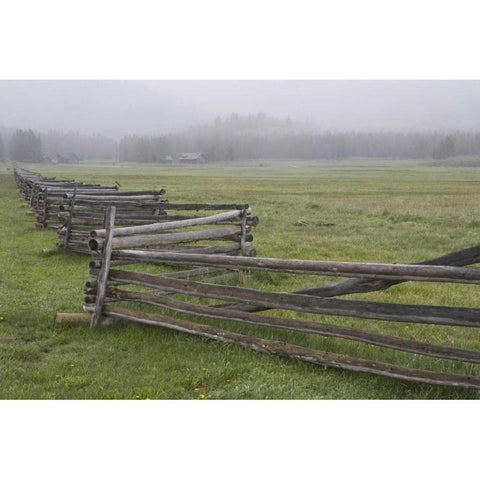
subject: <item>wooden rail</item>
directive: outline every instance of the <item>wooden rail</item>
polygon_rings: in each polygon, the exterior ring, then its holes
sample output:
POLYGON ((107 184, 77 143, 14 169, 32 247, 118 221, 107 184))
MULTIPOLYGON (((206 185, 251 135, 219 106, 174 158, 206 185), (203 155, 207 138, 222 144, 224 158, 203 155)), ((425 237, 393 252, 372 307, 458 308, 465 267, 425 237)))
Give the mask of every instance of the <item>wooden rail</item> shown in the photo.
MULTIPOLYGON (((395 322, 409 322, 449 326, 480 327, 480 309, 452 306, 412 305, 333 298, 356 290, 365 291, 381 290, 400 282, 419 281, 478 283, 479 269, 464 267, 480 262, 480 246, 462 250, 414 265, 398 264, 366 264, 351 262, 339 262, 283 259, 192 253, 188 251, 164 251, 165 241, 153 249, 145 249, 143 235, 151 235, 156 241, 159 234, 168 238, 172 229, 160 224, 119 230, 118 237, 113 228, 110 238, 105 229, 92 232, 92 239, 110 239, 111 250, 95 250, 89 271, 95 280, 86 283, 84 310, 95 315, 96 325, 117 320, 125 320, 161 326, 213 339, 239 344, 259 351, 290 356, 322 365, 430 384, 480 388, 480 377, 414 369, 306 348, 301 346, 243 335, 223 329, 170 316, 166 312, 177 312, 201 319, 214 319, 349 340, 415 354, 469 363, 480 363, 480 352, 449 346, 445 346, 349 327, 322 322, 302 320, 288 316, 258 314, 253 311, 269 309, 327 315, 352 317, 360 321, 364 318, 395 322), (296 292, 274 292, 215 283, 214 279, 201 276, 221 270, 242 272, 258 270, 305 275, 354 277, 324 286, 296 292), (123 270, 115 267, 128 262, 151 265, 182 267, 180 272, 152 272, 123 270), (148 313, 132 308, 127 310, 113 305, 124 302, 150 305, 160 309, 161 313, 148 313), (137 242, 138 249, 122 249, 123 241, 130 234, 132 244, 137 242), (217 302, 207 305, 200 303, 202 298, 217 302), (98 306, 100 293, 103 307, 99 313, 98 306), (198 274, 199 280, 190 279, 198 274)), ((215 215, 201 220, 196 226, 223 218, 215 215)), ((171 222, 178 227, 196 224, 179 222, 171 222)))

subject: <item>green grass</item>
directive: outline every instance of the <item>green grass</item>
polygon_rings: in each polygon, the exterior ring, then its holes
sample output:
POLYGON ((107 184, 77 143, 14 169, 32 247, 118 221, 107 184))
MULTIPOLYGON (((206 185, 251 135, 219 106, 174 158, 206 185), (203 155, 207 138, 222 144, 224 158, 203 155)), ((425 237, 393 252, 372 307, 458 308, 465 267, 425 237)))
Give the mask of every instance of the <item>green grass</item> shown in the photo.
MULTIPOLYGON (((124 323, 93 330, 84 325, 53 326, 55 312, 80 312, 89 259, 82 255, 57 251, 55 231, 34 229, 34 218, 25 214, 27 206, 16 190, 11 169, 0 166, 0 265, 0 338, 13 336, 16 341, 0 341, 0 398, 65 398, 238 399, 350 399, 479 398, 476 391, 424 385, 320 367, 289 359, 272 357, 231 345, 226 345, 155 327, 124 323)), ((151 167, 145 166, 31 166, 34 170, 59 177, 110 184, 118 180, 123 189, 165 187, 170 201, 248 202, 260 219, 253 242, 259 256, 333 260, 407 263, 440 255, 479 243, 480 167, 431 166, 424 162, 378 162, 359 160, 344 162, 261 162, 261 167, 255 164, 151 167), (335 223, 323 228, 318 223, 335 223), (307 226, 298 225, 299 220, 306 222, 307 226)), ((419 368, 480 375, 480 366, 419 356, 357 343, 269 329, 231 324, 233 330, 331 351, 419 368)), ((473 329, 409 324, 295 313, 295 317, 348 325, 448 345, 474 349, 480 348, 480 333, 473 329)), ((349 297, 375 300, 438 305, 479 306, 479 287, 450 284, 409 283, 374 293, 349 297)), ((254 273, 246 279, 247 286, 280 291, 294 290, 334 280, 330 278, 254 273)), ((228 326, 228 322, 204 320, 217 326, 228 326)))

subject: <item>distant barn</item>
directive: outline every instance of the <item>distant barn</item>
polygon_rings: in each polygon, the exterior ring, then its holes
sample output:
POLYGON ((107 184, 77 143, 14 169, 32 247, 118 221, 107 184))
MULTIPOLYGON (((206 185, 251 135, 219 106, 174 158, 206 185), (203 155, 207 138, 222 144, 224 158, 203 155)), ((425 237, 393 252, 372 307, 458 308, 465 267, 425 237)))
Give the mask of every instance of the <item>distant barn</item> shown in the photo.
POLYGON ((179 163, 205 163, 206 159, 205 155, 203 153, 199 152, 195 152, 191 153, 185 153, 181 155, 178 159, 179 163))
POLYGON ((58 163, 69 164, 78 164, 82 160, 79 156, 74 153, 72 153, 67 156, 66 157, 59 154, 55 157, 58 163))

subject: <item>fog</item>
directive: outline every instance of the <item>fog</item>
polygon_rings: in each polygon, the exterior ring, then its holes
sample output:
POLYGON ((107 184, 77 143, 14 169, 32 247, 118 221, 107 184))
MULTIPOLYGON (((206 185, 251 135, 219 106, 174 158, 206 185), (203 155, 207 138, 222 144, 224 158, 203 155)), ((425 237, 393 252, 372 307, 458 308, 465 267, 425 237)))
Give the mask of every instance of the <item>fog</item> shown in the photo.
POLYGON ((58 130, 70 130, 82 133, 107 135, 118 138, 127 134, 160 135, 185 129, 191 126, 213 122, 217 116, 228 116, 233 112, 243 115, 263 112, 270 116, 284 119, 288 117, 297 122, 309 121, 310 128, 319 131, 387 131, 422 132, 466 130, 480 130, 480 81, 333 81, 284 81, 278 80, 232 81, 210 80, 194 81, 141 81, 0 81, 0 128, 31 128, 39 131, 58 130))
POLYGON ((296 120, 313 119, 319 129, 340 131, 345 130, 370 131, 377 130, 428 131, 437 130, 478 129, 480 125, 480 81, 370 81, 366 80, 350 81, 289 81, 269 80, 265 81, 179 81, 147 82, 151 89, 166 95, 175 94, 193 103, 203 110, 216 113, 228 114, 232 111, 243 114, 261 111, 274 116, 289 116, 296 120))
POLYGON ((0 126, 11 127, 31 128, 42 131, 53 130, 70 130, 82 133, 118 136, 131 133, 146 134, 155 134, 180 129, 202 120, 194 105, 186 104, 181 97, 154 92, 143 83, 134 81, 0 81, 0 126))

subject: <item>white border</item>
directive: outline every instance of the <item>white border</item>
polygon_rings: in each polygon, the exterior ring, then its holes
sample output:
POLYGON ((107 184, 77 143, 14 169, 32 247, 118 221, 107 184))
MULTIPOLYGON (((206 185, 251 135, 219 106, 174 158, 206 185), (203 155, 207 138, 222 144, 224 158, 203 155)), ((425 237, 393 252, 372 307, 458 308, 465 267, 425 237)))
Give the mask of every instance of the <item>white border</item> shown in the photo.
POLYGON ((101 478, 197 478, 201 479, 340 478, 393 479, 418 478, 468 478, 477 471, 477 447, 473 435, 479 428, 478 403, 469 401, 449 402, 358 401, 354 402, 276 401, 237 402, 223 401, 144 401, 138 402, 116 401, 47 401, 43 402, 3 402, 0 447, 2 454, 2 471, 7 479, 26 478, 70 479, 101 478))
POLYGON ((0 77, 14 79, 271 79, 479 79, 477 2, 470 0, 445 1, 417 0, 338 0, 332 1, 314 0, 245 0, 238 2, 223 0, 178 0, 174 2, 146 0, 127 1, 123 0, 42 0, 7 0, 2 3, 0 38, 2 52, 0 77))
MULTIPOLYGON (((116 79, 479 79, 477 2, 469 1, 318 1, 174 1, 32 1, 18 0, 2 2, 0 78, 7 79, 116 79)), ((149 476, 168 478, 265 478, 301 478, 307 476, 334 478, 461 478, 475 472, 477 453, 473 436, 478 430, 477 402, 92 402, 4 402, 0 404, 1 421, 0 448, 4 478, 101 478, 143 478, 149 476)))

